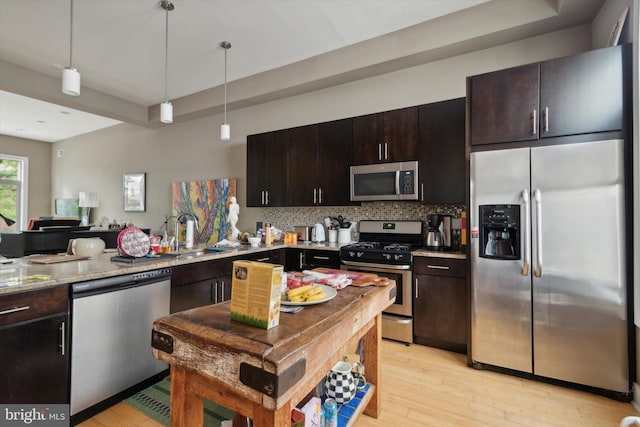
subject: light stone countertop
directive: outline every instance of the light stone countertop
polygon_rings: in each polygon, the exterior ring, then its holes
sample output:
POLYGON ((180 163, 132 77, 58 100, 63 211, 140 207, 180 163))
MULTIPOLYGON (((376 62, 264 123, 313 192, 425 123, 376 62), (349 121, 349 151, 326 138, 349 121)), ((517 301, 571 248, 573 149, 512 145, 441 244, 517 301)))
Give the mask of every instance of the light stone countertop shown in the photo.
MULTIPOLYGON (((38 289, 47 287, 99 279, 121 275, 177 266, 193 263, 238 256, 284 248, 338 251, 341 245, 333 243, 300 242, 294 245, 286 245, 277 243, 268 247, 262 245, 256 249, 244 245, 238 249, 207 253, 191 258, 167 256, 135 264, 129 264, 111 261, 111 257, 118 254, 114 252, 108 252, 83 260, 79 260, 50 264, 37 264, 29 262, 29 257, 11 259, 13 263, 5 264, 0 264, 0 295, 38 289)), ((419 249, 413 252, 413 256, 427 256, 466 259, 465 253, 429 251, 419 249)), ((195 248, 189 251, 181 250, 181 254, 185 255, 203 248, 195 248)))

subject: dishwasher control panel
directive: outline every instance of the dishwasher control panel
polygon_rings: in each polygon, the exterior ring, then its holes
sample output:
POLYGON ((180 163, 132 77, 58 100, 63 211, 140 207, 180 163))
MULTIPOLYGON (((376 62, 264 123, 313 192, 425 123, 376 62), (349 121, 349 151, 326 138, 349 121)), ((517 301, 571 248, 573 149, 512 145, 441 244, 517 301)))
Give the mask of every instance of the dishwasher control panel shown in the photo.
POLYGON ((141 281, 145 280, 161 278, 165 276, 170 276, 171 272, 170 268, 163 268, 159 269, 153 270, 137 273, 132 274, 134 281, 141 281))

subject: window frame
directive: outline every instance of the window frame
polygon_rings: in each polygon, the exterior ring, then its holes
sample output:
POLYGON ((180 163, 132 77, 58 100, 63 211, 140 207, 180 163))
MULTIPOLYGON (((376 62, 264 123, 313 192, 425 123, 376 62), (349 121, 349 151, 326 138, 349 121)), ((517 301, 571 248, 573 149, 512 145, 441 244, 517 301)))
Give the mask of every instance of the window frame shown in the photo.
POLYGON ((0 159, 5 160, 17 161, 22 163, 18 180, 4 179, 0 178, 0 184, 15 185, 18 187, 18 199, 16 204, 17 210, 16 224, 18 225, 17 230, 18 231, 27 229, 28 209, 28 181, 29 159, 28 157, 5 154, 0 154, 0 159))

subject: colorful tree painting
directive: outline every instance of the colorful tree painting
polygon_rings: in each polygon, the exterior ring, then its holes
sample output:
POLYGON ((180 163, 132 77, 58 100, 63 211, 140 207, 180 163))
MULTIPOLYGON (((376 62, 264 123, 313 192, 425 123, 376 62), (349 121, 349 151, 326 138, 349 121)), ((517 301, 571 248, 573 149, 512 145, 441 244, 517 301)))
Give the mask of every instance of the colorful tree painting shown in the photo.
MULTIPOLYGON (((194 237, 195 243, 215 243, 226 238, 229 231, 228 210, 231 197, 236 195, 236 178, 224 178, 221 179, 181 182, 172 183, 172 214, 176 216, 183 213, 191 213, 198 218, 199 225, 194 237)), ((184 233, 185 226, 180 231, 184 233)), ((183 235, 180 240, 184 239, 183 235)))

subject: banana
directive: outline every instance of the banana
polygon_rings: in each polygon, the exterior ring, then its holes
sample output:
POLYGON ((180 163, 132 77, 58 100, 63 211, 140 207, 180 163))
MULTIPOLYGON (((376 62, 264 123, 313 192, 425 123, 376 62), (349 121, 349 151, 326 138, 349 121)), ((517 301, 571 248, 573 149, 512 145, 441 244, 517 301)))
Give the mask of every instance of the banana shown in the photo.
POLYGON ((301 295, 310 290, 313 288, 313 285, 305 285, 300 287, 288 290, 287 295, 289 298, 294 297, 298 295, 301 295))
POLYGON ((326 296, 326 295, 323 290, 321 293, 318 293, 307 298, 306 301, 308 302, 320 300, 324 299, 326 296))
POLYGON ((320 286, 314 286, 313 288, 304 293, 304 297, 307 299, 315 295, 322 293, 324 293, 323 288, 320 286))
POLYGON ((322 286, 320 285, 304 285, 304 286, 288 290, 287 293, 287 297, 290 302, 298 302, 315 301, 320 300, 326 298, 326 295, 322 286))

